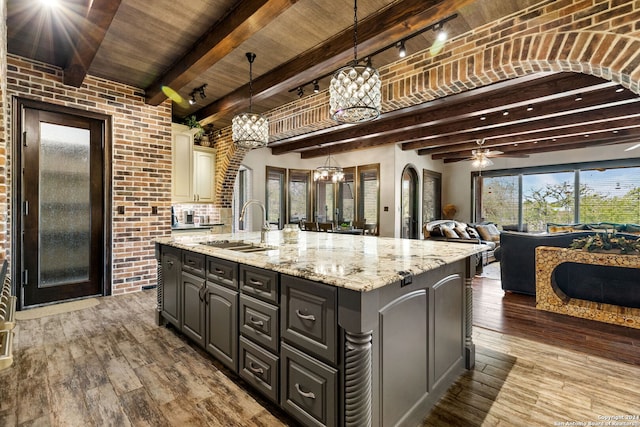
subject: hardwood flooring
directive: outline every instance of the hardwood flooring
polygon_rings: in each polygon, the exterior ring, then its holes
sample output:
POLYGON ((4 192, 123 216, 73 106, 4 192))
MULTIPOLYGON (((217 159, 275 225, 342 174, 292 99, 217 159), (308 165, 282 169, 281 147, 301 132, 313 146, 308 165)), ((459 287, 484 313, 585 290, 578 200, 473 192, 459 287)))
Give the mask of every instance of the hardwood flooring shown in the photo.
MULTIPOLYGON (((101 298, 98 306, 78 311, 18 322, 14 344, 15 361, 13 367, 0 372, 0 426, 292 426, 296 423, 252 391, 235 375, 227 371, 212 358, 170 329, 154 326, 155 290, 121 296, 101 298)), ((640 417, 640 333, 621 328, 548 313, 536 314, 530 299, 502 293, 496 280, 475 278, 475 314, 476 369, 463 374, 424 421, 423 426, 551 426, 561 422, 586 423, 603 421, 599 416, 640 417), (564 343, 563 334, 570 335, 564 343)), ((640 426, 640 418, 626 420, 631 426, 640 426)))

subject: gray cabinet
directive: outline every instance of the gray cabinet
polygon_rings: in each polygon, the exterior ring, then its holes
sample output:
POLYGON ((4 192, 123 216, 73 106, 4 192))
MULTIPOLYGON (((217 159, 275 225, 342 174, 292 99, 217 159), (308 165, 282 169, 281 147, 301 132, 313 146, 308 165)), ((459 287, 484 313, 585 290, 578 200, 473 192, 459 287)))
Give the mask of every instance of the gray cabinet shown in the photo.
POLYGON ((246 295, 241 295, 240 300, 240 327, 241 333, 274 353, 278 353, 279 337, 279 308, 246 295))
POLYGON ((278 304, 279 278, 277 272, 271 271, 256 267, 240 265, 240 290, 244 293, 274 304, 278 304))
POLYGON ((282 290, 281 299, 282 316, 281 329, 281 335, 284 340, 295 345, 306 352, 324 359, 334 365, 337 361, 337 344, 336 340, 337 326, 337 292, 335 287, 318 283, 295 277, 283 275, 281 281, 282 290))
POLYGON ((281 406, 288 412, 307 426, 338 426, 338 370, 312 357, 285 343, 281 344, 281 378, 280 382, 281 392, 281 406))
POLYGON ((239 375, 261 393, 272 401, 277 403, 279 400, 279 357, 247 339, 243 336, 240 336, 239 351, 239 375))
POLYGON ((181 272, 181 251, 178 249, 164 246, 161 253, 162 285, 161 299, 162 307, 162 317, 172 324, 177 328, 181 328, 181 272))
POLYGON ((237 372, 238 334, 238 291, 214 283, 208 282, 205 301, 206 319, 206 350, 228 367, 235 372, 237 372))
POLYGON ((183 315, 182 332, 201 346, 205 345, 205 307, 204 300, 206 289, 206 282, 204 278, 196 276, 186 271, 182 271, 182 311, 183 315))

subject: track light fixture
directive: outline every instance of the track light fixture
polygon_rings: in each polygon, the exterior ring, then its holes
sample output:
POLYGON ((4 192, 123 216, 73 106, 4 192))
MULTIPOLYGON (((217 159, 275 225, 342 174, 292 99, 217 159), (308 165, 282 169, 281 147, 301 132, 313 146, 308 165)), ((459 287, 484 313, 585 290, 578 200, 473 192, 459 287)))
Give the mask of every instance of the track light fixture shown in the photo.
POLYGON ((529 112, 533 110, 534 109, 532 104, 530 104, 528 105, 526 110, 529 112))
POLYGON ((397 43, 399 57, 403 59, 406 55, 406 49, 404 40, 397 43))
POLYGON ((302 86, 298 87, 297 93, 300 98, 302 98, 304 95, 304 90, 302 86))
POLYGON ((317 80, 314 80, 313 83, 313 91, 314 93, 318 93, 320 90, 320 88, 317 80))
POLYGON ((582 94, 577 94, 575 98, 575 101, 581 101, 583 99, 582 94))
POLYGON ((616 93, 619 93, 624 91, 624 87, 621 85, 617 85, 616 89, 616 93))
POLYGON ((448 36, 445 30, 444 29, 444 21, 439 22, 433 26, 433 31, 437 32, 436 39, 437 41, 442 42, 446 41, 448 36))
POLYGON ((209 85, 205 83, 205 84, 193 89, 189 95, 190 97, 189 101, 188 101, 190 105, 195 105, 196 103, 196 94, 200 94, 199 95, 201 99, 205 99, 206 97, 205 88, 209 85))

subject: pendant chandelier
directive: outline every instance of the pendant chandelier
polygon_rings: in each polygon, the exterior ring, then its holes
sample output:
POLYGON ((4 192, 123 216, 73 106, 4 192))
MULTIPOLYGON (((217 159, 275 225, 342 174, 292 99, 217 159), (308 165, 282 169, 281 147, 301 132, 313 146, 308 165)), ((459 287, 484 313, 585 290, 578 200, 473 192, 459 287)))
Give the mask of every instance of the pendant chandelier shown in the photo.
POLYGON ((256 53, 247 52, 246 56, 249 62, 250 67, 250 71, 249 75, 250 79, 249 85, 250 91, 250 99, 249 111, 235 115, 232 121, 232 139, 236 146, 244 148, 251 149, 267 146, 269 138, 269 127, 267 118, 261 115, 252 112, 252 96, 253 92, 252 83, 252 64, 256 57, 256 53))
POLYGON ((344 174, 343 169, 336 164, 332 165, 331 162, 331 155, 329 155, 324 165, 317 167, 314 173, 314 181, 323 181, 340 182, 344 181, 344 174))
POLYGON ((352 63, 335 72, 330 83, 330 117, 340 123, 356 123, 374 120, 379 116, 381 108, 381 83, 378 71, 372 67, 369 60, 366 65, 358 65, 357 50, 357 0, 354 0, 354 59, 352 63))

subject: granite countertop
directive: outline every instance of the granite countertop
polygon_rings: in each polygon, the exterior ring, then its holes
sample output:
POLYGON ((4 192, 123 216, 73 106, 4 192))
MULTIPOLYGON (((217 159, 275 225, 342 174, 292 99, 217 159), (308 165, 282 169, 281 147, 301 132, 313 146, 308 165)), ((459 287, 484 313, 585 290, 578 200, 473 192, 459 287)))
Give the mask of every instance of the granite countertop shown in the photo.
POLYGON ((269 231, 265 245, 275 249, 258 252, 246 253, 203 245, 202 242, 214 240, 240 240, 260 245, 260 232, 241 232, 230 234, 202 235, 179 235, 155 240, 159 243, 249 265, 363 292, 372 290, 401 280, 404 276, 398 272, 410 273, 416 275, 465 258, 469 256, 489 249, 487 245, 467 243, 455 243, 440 241, 402 239, 317 232, 300 231, 297 243, 284 243, 282 231, 269 231))
POLYGON ((207 223, 205 224, 179 224, 170 228, 173 230, 183 230, 204 229, 209 229, 216 226, 223 226, 226 224, 220 223, 207 223))

